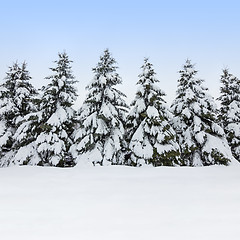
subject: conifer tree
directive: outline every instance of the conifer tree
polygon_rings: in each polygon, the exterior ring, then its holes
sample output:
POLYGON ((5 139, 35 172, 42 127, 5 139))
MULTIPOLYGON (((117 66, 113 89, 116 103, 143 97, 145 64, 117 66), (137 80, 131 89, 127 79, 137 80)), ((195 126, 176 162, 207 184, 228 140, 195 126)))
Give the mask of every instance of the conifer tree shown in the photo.
POLYGON ((53 75, 47 77, 51 82, 46 86, 42 88, 42 95, 40 105, 40 113, 38 113, 39 123, 38 129, 39 133, 36 139, 36 145, 38 154, 41 160, 37 165, 46 165, 63 167, 74 165, 72 157, 69 151, 70 146, 73 144, 71 136, 73 132, 75 121, 75 112, 72 107, 77 96, 76 89, 74 85, 76 82, 75 78, 72 74, 71 65, 72 62, 68 56, 65 52, 58 54, 59 58, 56 62, 56 68, 49 68, 53 71, 53 75))
POLYGON ((131 158, 129 164, 134 165, 152 164, 154 166, 169 166, 180 165, 179 152, 179 147, 176 141, 175 133, 171 125, 172 114, 170 112, 163 98, 165 94, 156 84, 160 81, 156 78, 156 74, 151 63, 145 58, 142 68, 142 72, 139 76, 139 80, 136 84, 139 86, 134 100, 131 105, 132 109, 127 119, 126 137, 128 141, 130 154, 131 158))
POLYGON ((219 118, 223 128, 226 134, 228 142, 231 148, 233 156, 240 162, 240 80, 236 77, 231 74, 228 69, 224 69, 220 80, 222 84, 220 90, 221 94, 219 98, 221 105, 218 118, 219 118))
POLYGON ((124 145, 124 134, 125 114, 127 111, 128 107, 124 100, 125 96, 122 92, 115 88, 115 85, 123 83, 118 73, 116 72, 117 68, 115 59, 111 55, 108 49, 106 49, 101 57, 96 67, 92 69, 95 76, 92 81, 87 87, 88 93, 86 98, 79 112, 79 118, 80 126, 76 131, 74 135, 76 144, 71 149, 77 159, 77 163, 81 164, 85 163, 94 165, 98 164, 102 165, 117 164, 122 164, 121 150, 124 145))
POLYGON ((195 77, 197 72, 190 60, 187 60, 181 71, 179 71, 180 77, 175 99, 171 107, 174 114, 174 123, 175 131, 177 132, 179 144, 181 148, 181 157, 185 165, 190 166, 201 166, 219 164, 228 165, 232 157, 230 150, 225 137, 223 129, 217 124, 216 113, 216 105, 212 97, 208 94, 207 89, 202 84, 204 81, 195 77))
POLYGON ((15 133, 17 129, 21 124, 24 120, 24 117, 35 109, 32 99, 37 93, 36 89, 32 85, 30 82, 31 78, 29 72, 26 67, 28 65, 24 62, 21 66, 16 62, 10 67, 6 77, 4 83, 1 87, 1 96, 2 101, 1 108, 2 109, 1 118, 6 126, 6 130, 4 135, 6 144, 0 149, 5 149, 5 151, 9 152, 8 157, 3 158, 2 165, 6 166, 14 162, 13 157, 18 147, 18 143, 15 133))

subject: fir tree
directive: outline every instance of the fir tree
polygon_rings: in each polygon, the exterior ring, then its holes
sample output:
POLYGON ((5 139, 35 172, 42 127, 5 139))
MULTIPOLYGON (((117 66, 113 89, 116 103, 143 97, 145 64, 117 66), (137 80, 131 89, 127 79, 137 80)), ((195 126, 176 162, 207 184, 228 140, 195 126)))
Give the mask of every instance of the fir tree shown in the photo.
POLYGON ((47 77, 51 82, 46 86, 42 88, 43 92, 40 105, 40 113, 38 114, 39 124, 38 128, 39 133, 36 139, 37 151, 41 160, 37 165, 46 165, 63 167, 74 165, 72 157, 69 151, 70 146, 73 144, 71 136, 73 132, 75 121, 75 112, 72 107, 77 96, 74 85, 76 82, 75 78, 72 74, 71 65, 72 62, 68 56, 65 52, 58 54, 59 58, 56 62, 56 68, 49 68, 53 71, 53 75, 47 77))
POLYGON ((174 121, 175 130, 178 135, 178 140, 181 147, 181 156, 185 165, 192 166, 201 166, 219 164, 227 165, 232 157, 229 147, 225 138, 224 131, 216 122, 216 105, 212 97, 207 93, 208 89, 202 86, 203 80, 196 78, 195 76, 197 72, 190 60, 187 60, 181 71, 179 71, 180 75, 180 79, 178 81, 178 88, 176 94, 177 95, 173 103, 171 108, 175 116, 174 121))
POLYGON ((224 69, 220 80, 222 84, 220 90, 221 94, 218 100, 220 100, 221 104, 220 112, 218 117, 226 134, 228 142, 231 148, 233 156, 240 162, 240 105, 240 80, 236 77, 229 73, 229 69, 224 69))
POLYGON ((154 166, 172 166, 180 164, 179 157, 179 148, 175 138, 175 133, 170 123, 172 116, 163 98, 166 94, 156 85, 159 81, 156 77, 152 64, 145 58, 142 68, 142 72, 139 76, 139 80, 137 83, 139 86, 134 100, 131 105, 132 109, 127 119, 127 124, 126 137, 128 140, 130 154, 131 156, 129 164, 134 165, 151 164, 154 166))
POLYGON ((2 112, 1 116, 2 122, 6 126, 6 130, 4 134, 5 138, 5 146, 1 146, 5 151, 9 152, 9 156, 4 158, 2 161, 2 165, 8 165, 14 162, 13 157, 15 153, 19 147, 19 143, 17 137, 15 133, 17 129, 21 124, 24 120, 24 117, 35 109, 35 107, 32 101, 37 92, 30 82, 31 78, 29 72, 26 68, 27 64, 24 62, 21 66, 17 63, 14 63, 12 67, 10 67, 6 77, 4 83, 1 88, 1 93, 2 98, 1 105, 2 112))
POLYGON ((80 126, 75 133, 75 140, 76 144, 72 147, 72 151, 75 155, 79 164, 86 162, 94 165, 98 164, 102 165, 117 164, 122 164, 121 150, 124 145, 124 132, 125 114, 127 111, 128 106, 126 104, 124 99, 125 95, 114 87, 117 85, 123 83, 119 75, 116 71, 117 68, 115 59, 111 55, 108 49, 106 49, 101 57, 97 65, 93 70, 95 76, 91 83, 87 86, 88 94, 80 110, 79 118, 80 126))

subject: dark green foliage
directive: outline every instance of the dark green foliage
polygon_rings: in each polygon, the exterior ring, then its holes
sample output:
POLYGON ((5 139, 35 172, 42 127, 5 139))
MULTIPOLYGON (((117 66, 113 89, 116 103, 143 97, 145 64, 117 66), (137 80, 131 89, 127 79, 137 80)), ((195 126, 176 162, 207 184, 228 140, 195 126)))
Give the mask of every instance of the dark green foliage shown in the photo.
POLYGON ((213 149, 211 153, 211 157, 215 160, 216 164, 224 165, 228 165, 230 161, 230 160, 223 155, 223 154, 218 151, 218 149, 213 149))

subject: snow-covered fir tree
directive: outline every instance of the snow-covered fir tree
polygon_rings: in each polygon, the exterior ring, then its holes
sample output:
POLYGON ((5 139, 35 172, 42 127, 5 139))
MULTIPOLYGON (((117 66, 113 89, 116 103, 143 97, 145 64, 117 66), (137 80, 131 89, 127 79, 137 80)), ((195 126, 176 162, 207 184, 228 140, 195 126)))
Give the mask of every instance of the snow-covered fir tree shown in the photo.
POLYGON ((171 166, 180 165, 179 151, 179 147, 176 141, 176 134, 171 125, 172 114, 170 112, 163 98, 165 94, 156 84, 160 81, 156 78, 156 74, 151 63, 145 58, 142 68, 142 72, 139 76, 137 84, 139 86, 134 100, 131 104, 132 108, 127 118, 126 131, 126 136, 129 148, 129 155, 128 164, 137 166, 145 164, 151 164, 154 166, 171 166))
POLYGON ((223 128, 226 134, 228 142, 231 148, 233 156, 240 162, 240 80, 236 77, 231 74, 228 69, 224 69, 220 80, 222 85, 220 89, 221 94, 219 98, 221 105, 218 118, 219 118, 223 128))
POLYGON ((197 72, 190 60, 187 60, 181 71, 179 71, 180 75, 180 79, 178 81, 178 88, 176 93, 176 97, 172 104, 171 108, 175 116, 174 119, 174 126, 177 133, 179 144, 181 148, 181 157, 185 165, 190 166, 201 166, 219 164, 228 165, 232 157, 232 155, 223 130, 217 123, 216 114, 216 105, 212 96, 208 95, 208 89, 203 86, 203 80, 196 78, 195 76, 197 72))
POLYGON ((10 67, 4 82, 1 87, 1 113, 2 125, 6 127, 4 131, 0 134, 4 143, 1 147, 2 151, 9 152, 6 157, 2 157, 2 165, 6 166, 14 162, 13 157, 17 150, 20 146, 20 142, 17 140, 16 131, 23 121, 25 116, 36 109, 32 99, 36 96, 37 92, 30 82, 31 78, 29 72, 26 67, 27 65, 25 62, 20 65, 16 62, 10 67))
POLYGON ((42 93, 40 105, 40 112, 34 115, 39 120, 34 120, 40 123, 37 128, 39 132, 35 142, 36 144, 38 154, 41 160, 37 165, 46 165, 63 167, 68 166, 72 166, 74 163, 71 155, 69 151, 70 146, 73 144, 71 136, 73 132, 76 114, 72 106, 77 97, 77 91, 74 85, 76 82, 75 78, 72 74, 71 65, 72 61, 69 58, 65 52, 58 54, 59 58, 56 62, 56 68, 50 68, 54 74, 46 78, 51 81, 48 85, 42 88, 42 93))
POLYGON ((87 86, 88 94, 79 112, 79 119, 80 125, 74 134, 76 143, 71 149, 77 159, 78 164, 108 165, 113 164, 122 164, 122 156, 121 151, 124 145, 124 133, 125 115, 128 109, 128 107, 125 101, 125 95, 115 87, 117 84, 121 84, 122 81, 118 73, 116 72, 117 68, 115 59, 111 55, 108 49, 106 49, 101 57, 97 65, 93 70, 95 75, 91 83, 87 86))

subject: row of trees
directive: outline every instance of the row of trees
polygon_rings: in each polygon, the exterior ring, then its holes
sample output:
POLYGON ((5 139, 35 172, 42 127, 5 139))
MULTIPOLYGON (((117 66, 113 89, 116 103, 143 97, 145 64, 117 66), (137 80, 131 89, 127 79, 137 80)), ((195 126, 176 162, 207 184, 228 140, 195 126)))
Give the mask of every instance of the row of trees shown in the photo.
POLYGON ((87 87, 88 93, 82 106, 77 112, 72 108, 77 97, 76 82, 71 69, 71 62, 66 52, 59 54, 59 59, 55 61, 56 67, 51 68, 53 74, 47 78, 50 84, 43 87, 39 93, 30 82, 31 78, 24 62, 21 66, 17 63, 10 67, 3 84, 0 85, 0 166, 19 165, 33 165, 66 167, 77 164, 104 165, 115 164, 137 166, 148 164, 155 166, 203 166, 217 164, 228 165, 235 158, 239 161, 240 141, 240 81, 225 68, 221 77, 221 107, 218 111, 214 100, 203 85, 203 80, 196 78, 197 72, 190 60, 187 60, 181 71, 175 99, 169 109, 164 99, 165 94, 159 87, 155 72, 149 60, 145 58, 137 84, 138 88, 130 110, 125 101, 126 96, 115 87, 123 82, 117 72, 116 62, 107 48, 96 66, 93 70, 94 78, 87 87))

